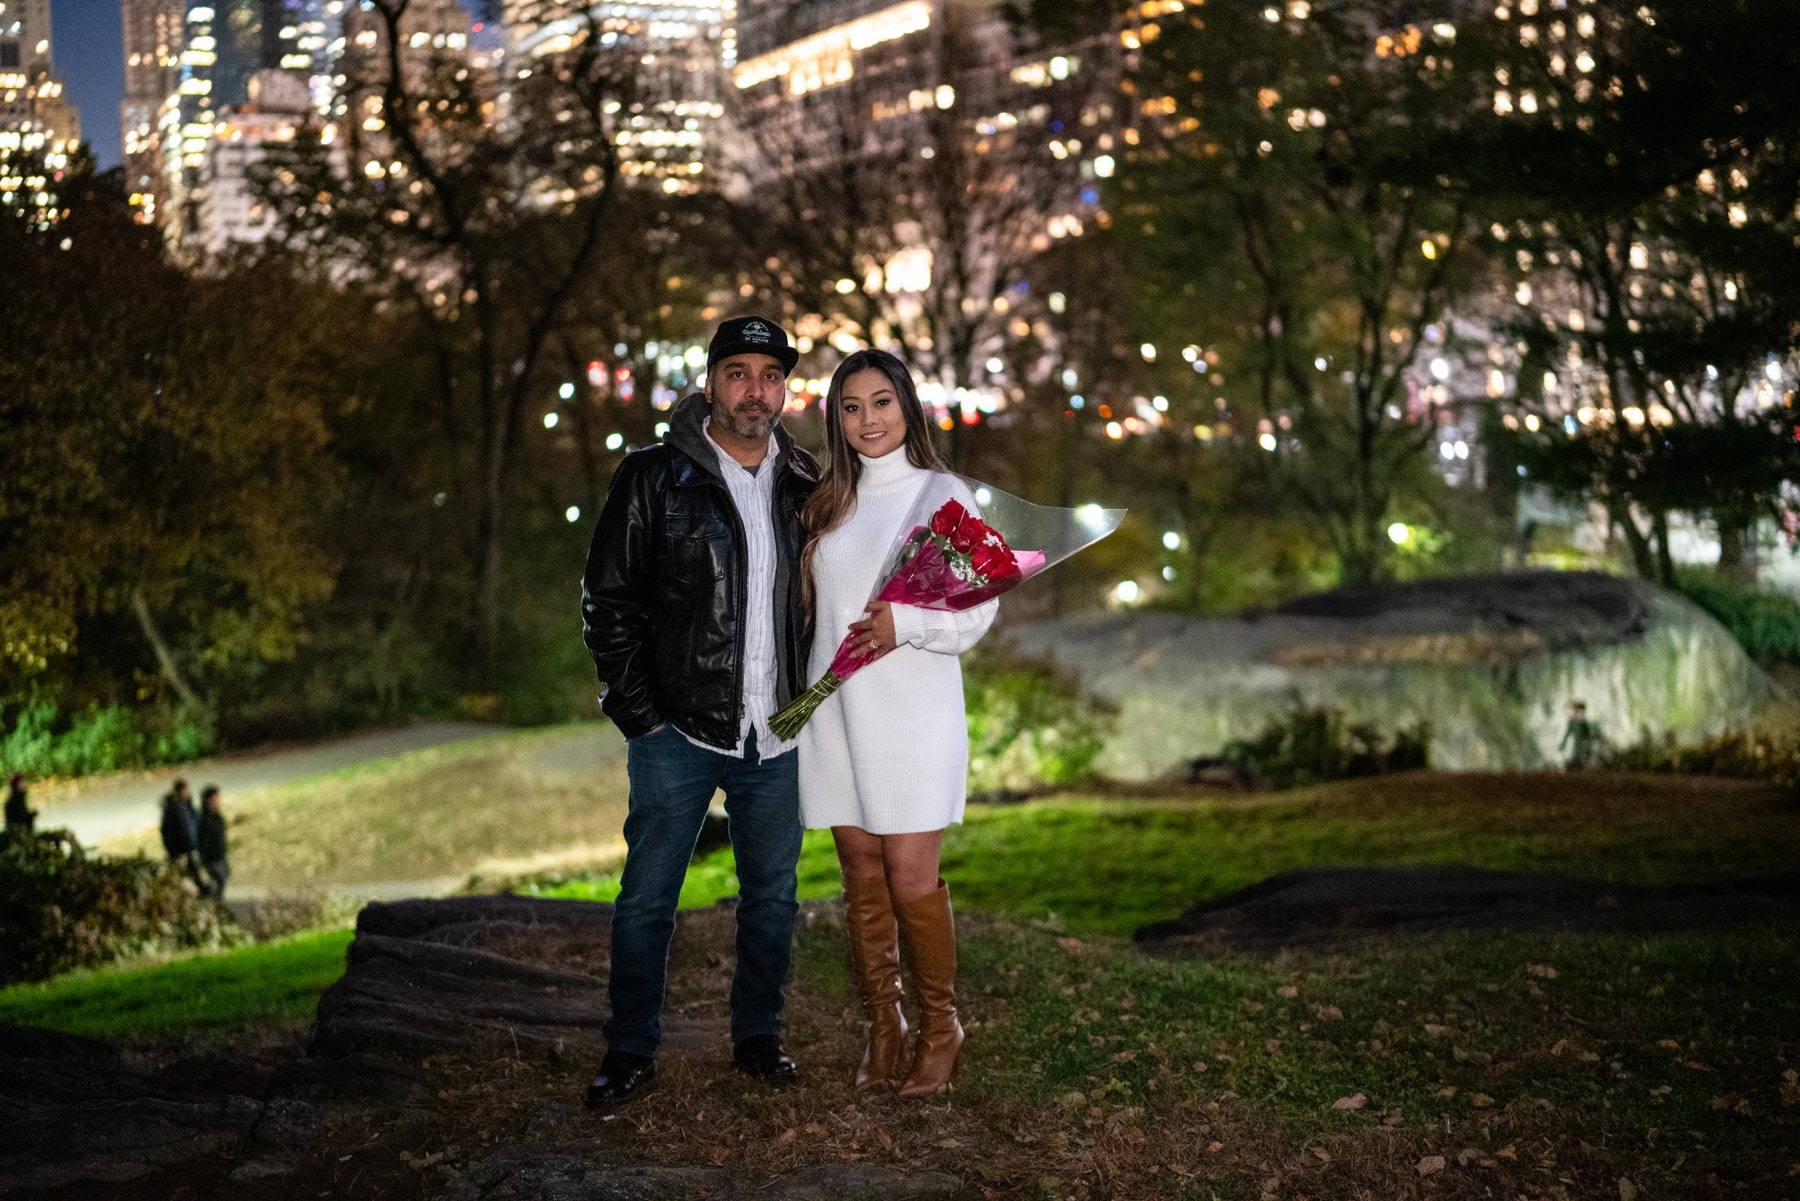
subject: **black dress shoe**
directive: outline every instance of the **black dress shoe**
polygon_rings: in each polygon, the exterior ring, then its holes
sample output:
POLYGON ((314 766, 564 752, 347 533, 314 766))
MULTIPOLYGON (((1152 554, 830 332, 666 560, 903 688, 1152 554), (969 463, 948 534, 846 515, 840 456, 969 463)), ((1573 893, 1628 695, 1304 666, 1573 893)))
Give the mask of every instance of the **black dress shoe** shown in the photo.
POLYGON ((734 1046, 734 1064, 737 1069, 751 1076, 776 1083, 784 1083, 796 1080, 798 1073, 797 1063, 785 1053, 778 1035, 748 1037, 734 1046))
POLYGON ((587 1086, 585 1100, 588 1105, 610 1104, 623 1101, 637 1094, 654 1079, 656 1072, 654 1058, 626 1052, 609 1050, 603 1060, 599 1072, 587 1086))

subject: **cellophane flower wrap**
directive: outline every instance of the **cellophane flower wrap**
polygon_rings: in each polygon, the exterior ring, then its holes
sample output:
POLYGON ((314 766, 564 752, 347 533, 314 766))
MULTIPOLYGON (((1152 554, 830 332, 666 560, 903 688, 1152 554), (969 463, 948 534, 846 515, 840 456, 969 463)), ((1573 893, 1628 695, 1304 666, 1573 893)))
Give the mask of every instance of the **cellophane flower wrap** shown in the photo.
MULTIPOLYGON (((1038 506, 985 484, 946 473, 933 473, 910 510, 871 599, 939 611, 962 611, 994 599, 1115 530, 1127 511, 1088 505, 1073 509, 1038 506)), ((784 740, 793 738, 822 703, 856 673, 894 649, 864 650, 855 635, 842 639, 825 674, 770 718, 770 730, 784 740)))

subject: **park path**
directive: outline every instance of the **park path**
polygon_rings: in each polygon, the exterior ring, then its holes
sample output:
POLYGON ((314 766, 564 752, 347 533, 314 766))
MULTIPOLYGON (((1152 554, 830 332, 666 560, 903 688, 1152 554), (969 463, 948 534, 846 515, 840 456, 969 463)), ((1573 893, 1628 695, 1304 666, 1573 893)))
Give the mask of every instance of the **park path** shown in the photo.
POLYGON ((275 747, 142 772, 97 777, 32 788, 31 801, 40 810, 39 829, 69 828, 85 847, 155 828, 160 818, 160 800, 176 777, 187 779, 196 798, 204 784, 216 784, 228 802, 234 793, 289 782, 411 752, 501 733, 508 727, 489 723, 433 721, 354 734, 311 744, 275 747))

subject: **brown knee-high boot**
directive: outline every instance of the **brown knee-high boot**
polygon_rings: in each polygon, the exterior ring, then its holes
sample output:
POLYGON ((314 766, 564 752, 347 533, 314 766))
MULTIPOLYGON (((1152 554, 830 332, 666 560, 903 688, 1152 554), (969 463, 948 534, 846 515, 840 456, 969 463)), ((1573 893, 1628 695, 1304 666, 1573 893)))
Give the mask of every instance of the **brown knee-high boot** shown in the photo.
POLYGON ((964 1036, 955 1005, 957 952, 953 917, 947 885, 940 879, 936 890, 926 896, 895 905, 902 943, 910 958, 922 1016, 914 1062, 898 1093, 903 1096, 928 1096, 946 1088, 959 1063, 964 1036))
POLYGON ((857 991, 870 1021, 866 1049, 853 1081, 857 1090, 898 1083, 908 1027, 901 1007, 902 985, 897 923, 885 877, 844 878, 846 927, 857 991))

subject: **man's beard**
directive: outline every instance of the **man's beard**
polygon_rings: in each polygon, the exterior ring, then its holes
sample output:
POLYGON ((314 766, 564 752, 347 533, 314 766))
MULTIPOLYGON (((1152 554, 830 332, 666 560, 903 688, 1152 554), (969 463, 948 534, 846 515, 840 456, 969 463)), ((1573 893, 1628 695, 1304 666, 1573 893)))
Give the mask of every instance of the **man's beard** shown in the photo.
POLYGON ((735 413, 722 403, 713 405, 712 415, 714 420, 725 427, 735 437, 744 441, 760 441, 769 437, 778 415, 772 410, 766 408, 755 412, 735 413))

